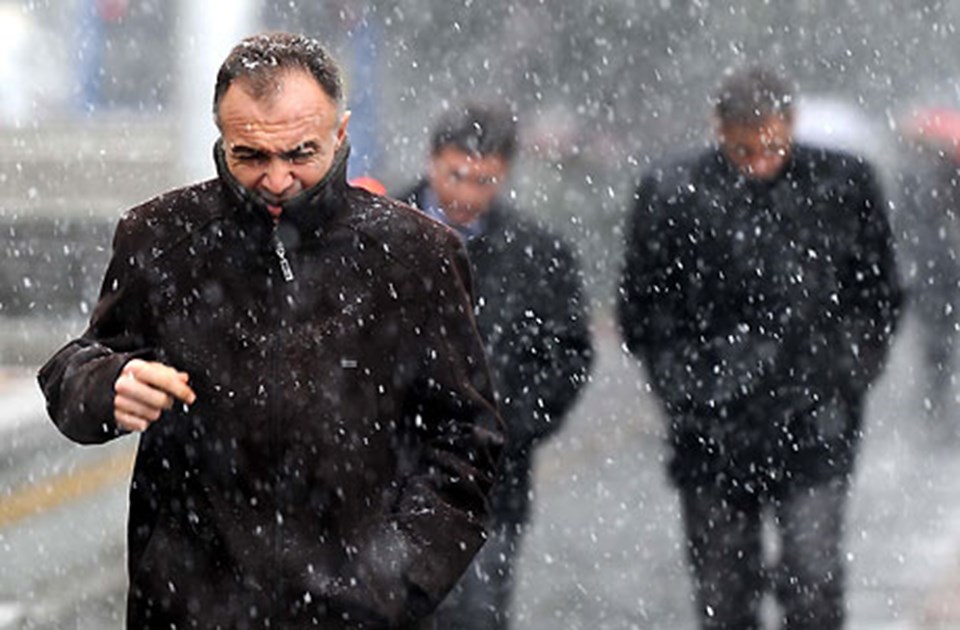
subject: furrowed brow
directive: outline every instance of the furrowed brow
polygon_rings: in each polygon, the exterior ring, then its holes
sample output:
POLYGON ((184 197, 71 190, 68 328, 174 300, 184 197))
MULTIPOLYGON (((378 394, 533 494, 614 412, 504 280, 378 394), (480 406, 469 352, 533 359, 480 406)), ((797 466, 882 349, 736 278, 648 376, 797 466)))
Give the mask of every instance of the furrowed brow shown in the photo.
POLYGON ((230 148, 231 155, 240 156, 257 156, 266 155, 263 151, 250 147, 242 145, 235 145, 230 148))
POLYGON ((287 158, 291 158, 318 151, 320 146, 314 141, 306 141, 288 151, 282 153, 280 157, 287 158))

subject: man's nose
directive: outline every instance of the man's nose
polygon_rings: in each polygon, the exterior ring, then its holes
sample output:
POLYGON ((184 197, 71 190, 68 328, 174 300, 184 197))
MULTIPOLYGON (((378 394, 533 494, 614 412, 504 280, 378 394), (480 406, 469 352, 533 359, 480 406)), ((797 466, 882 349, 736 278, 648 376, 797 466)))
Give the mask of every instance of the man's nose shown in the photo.
POLYGON ((283 193, 292 186, 294 179, 293 174, 285 160, 273 158, 269 163, 261 181, 261 185, 264 189, 273 194, 278 195, 283 193))

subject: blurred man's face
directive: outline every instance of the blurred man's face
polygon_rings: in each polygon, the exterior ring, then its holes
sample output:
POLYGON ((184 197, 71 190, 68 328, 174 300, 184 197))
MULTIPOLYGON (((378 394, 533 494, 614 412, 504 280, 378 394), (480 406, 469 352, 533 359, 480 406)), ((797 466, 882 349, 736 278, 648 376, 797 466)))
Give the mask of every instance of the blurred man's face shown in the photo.
POLYGON ((793 134, 792 122, 789 117, 779 114, 773 114, 759 120, 755 123, 736 124, 732 123, 721 123, 718 127, 718 136, 722 150, 745 177, 760 180, 769 180, 775 178, 783 171, 790 156, 793 134))
POLYGON ((219 118, 227 167, 240 184, 257 194, 266 202, 271 215, 277 220, 282 212, 280 204, 321 181, 331 167, 335 153, 345 138, 349 112, 338 118, 338 108, 313 77, 305 71, 291 70, 280 76, 277 92, 258 99, 251 95, 245 81, 241 79, 231 85, 222 98, 219 108, 219 118))
POLYGON ((459 225, 469 224, 487 211, 504 184, 509 171, 509 164, 503 157, 494 155, 482 156, 466 153, 455 147, 445 147, 432 156, 428 172, 428 182, 444 212, 451 221, 459 225))

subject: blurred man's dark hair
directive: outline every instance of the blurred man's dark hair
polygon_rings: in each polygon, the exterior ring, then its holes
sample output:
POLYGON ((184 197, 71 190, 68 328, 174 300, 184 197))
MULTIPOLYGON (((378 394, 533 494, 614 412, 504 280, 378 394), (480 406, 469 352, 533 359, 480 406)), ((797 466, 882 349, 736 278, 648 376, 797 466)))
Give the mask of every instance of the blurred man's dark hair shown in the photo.
POLYGON ((753 65, 727 71, 714 97, 715 112, 721 124, 753 125, 772 115, 791 116, 794 98, 793 86, 788 79, 771 68, 765 66, 753 65))
POLYGON ((431 140, 431 154, 436 155, 445 148, 452 147, 469 154, 483 157, 498 156, 509 162, 515 156, 517 144, 517 126, 512 114, 505 109, 482 105, 469 105, 464 108, 449 111, 440 118, 434 127, 431 140))
POLYGON ((216 81, 213 106, 215 120, 219 126, 219 105, 230 85, 238 79, 246 81, 253 97, 258 100, 268 97, 269 93, 277 88, 279 79, 285 70, 299 70, 307 72, 313 76, 324 91, 339 107, 342 103, 343 95, 340 67, 317 40, 301 35, 277 32, 254 35, 246 38, 233 48, 219 69, 216 81))

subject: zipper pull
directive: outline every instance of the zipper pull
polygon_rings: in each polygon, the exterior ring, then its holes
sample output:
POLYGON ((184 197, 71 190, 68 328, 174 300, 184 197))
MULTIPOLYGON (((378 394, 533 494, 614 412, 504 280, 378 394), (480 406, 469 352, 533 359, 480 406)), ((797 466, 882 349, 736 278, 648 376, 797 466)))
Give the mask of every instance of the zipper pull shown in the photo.
POLYGON ((294 278, 292 268, 286 256, 286 250, 280 238, 275 235, 273 240, 274 246, 274 250, 278 258, 281 271, 283 277, 286 282, 292 282, 294 278))

